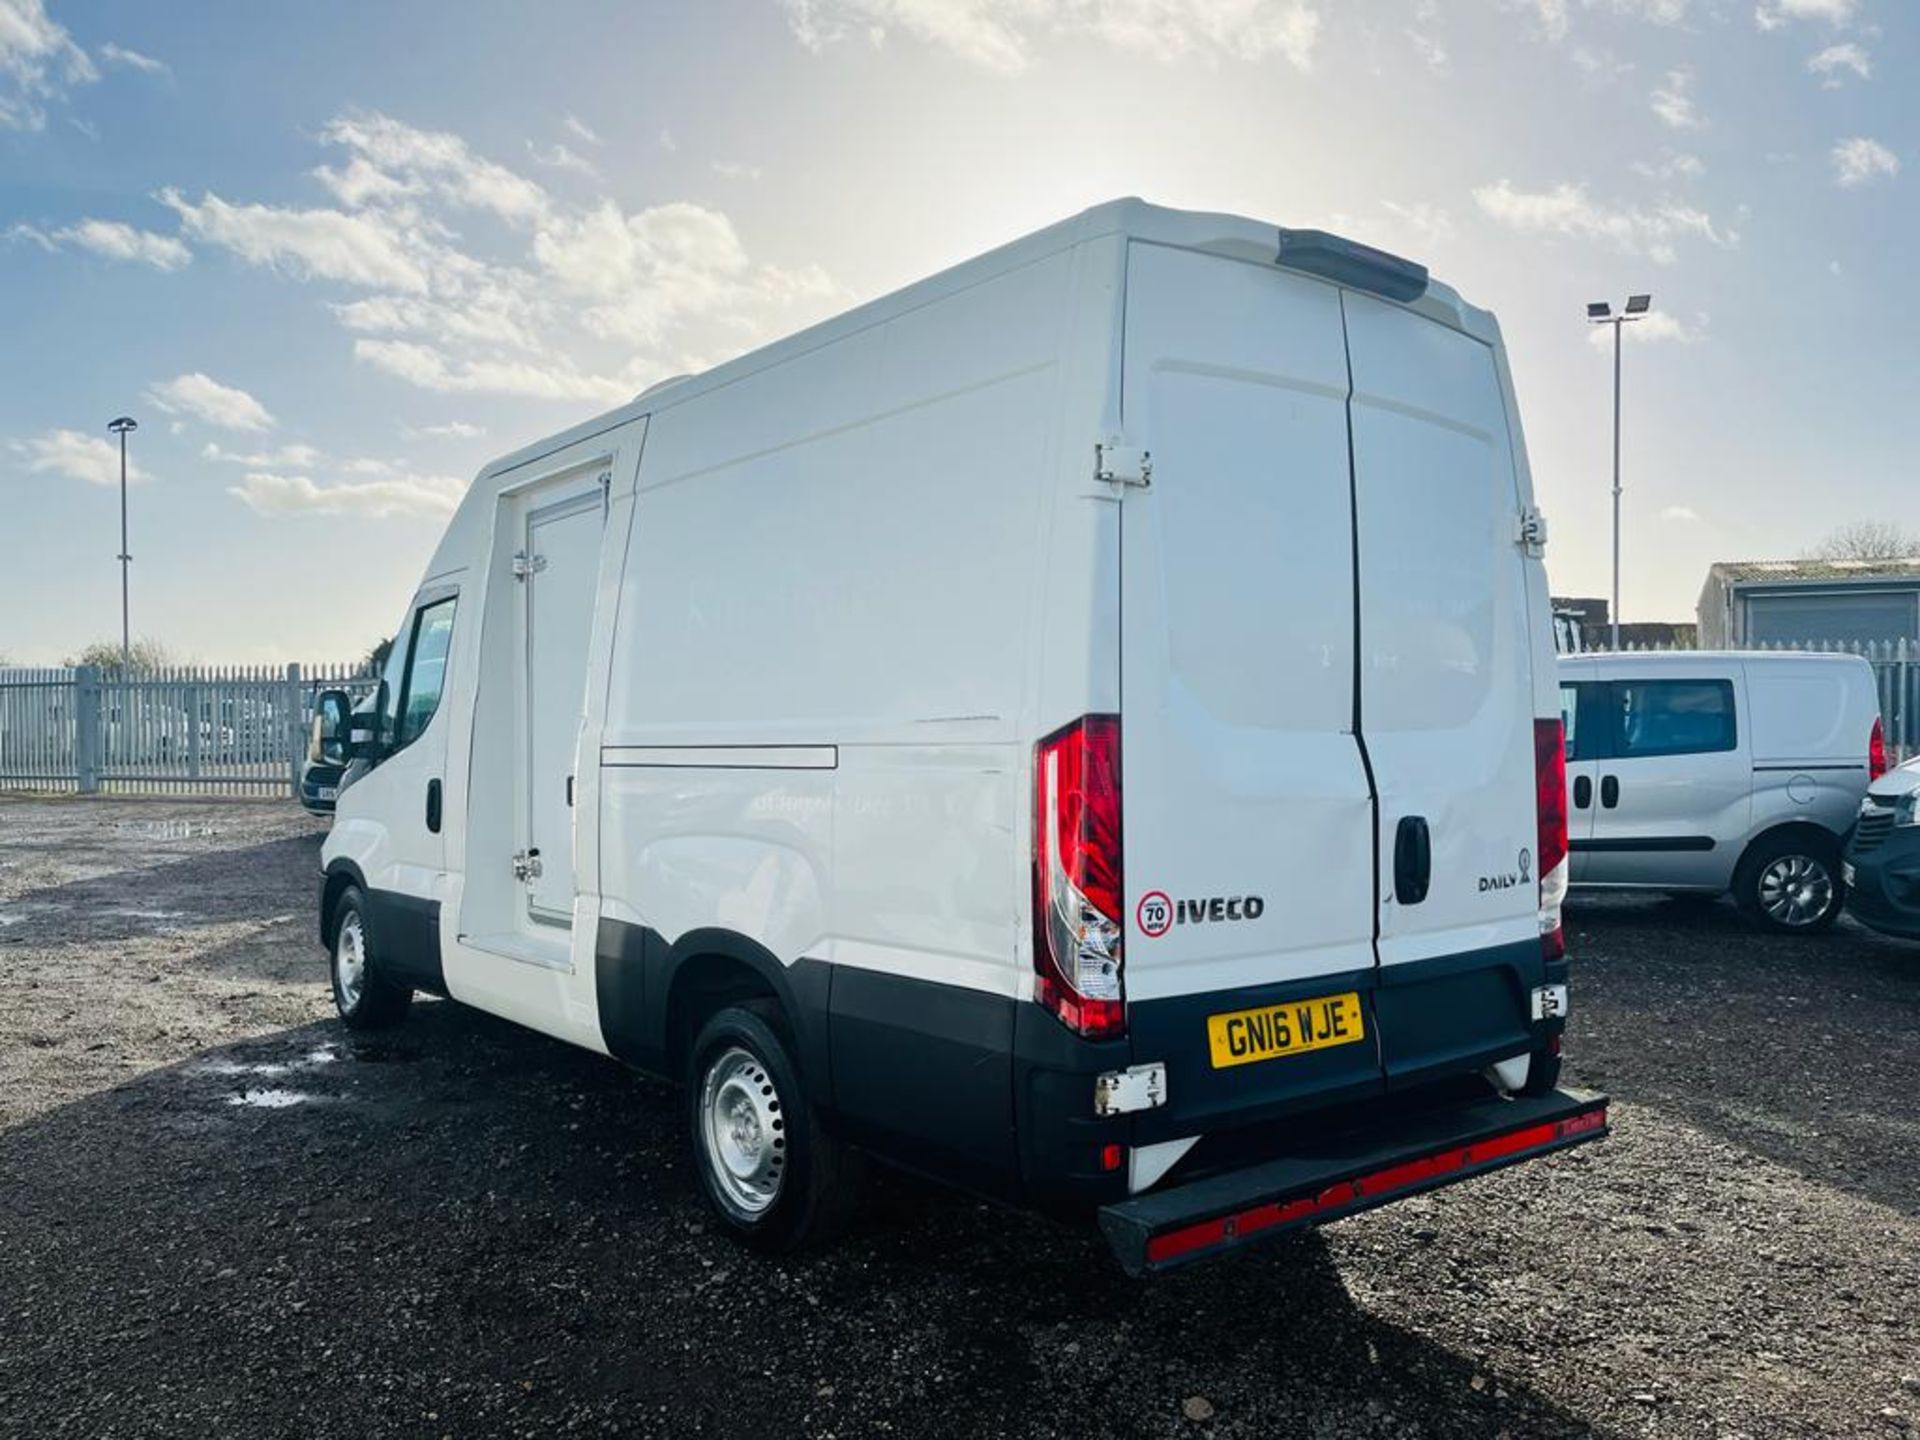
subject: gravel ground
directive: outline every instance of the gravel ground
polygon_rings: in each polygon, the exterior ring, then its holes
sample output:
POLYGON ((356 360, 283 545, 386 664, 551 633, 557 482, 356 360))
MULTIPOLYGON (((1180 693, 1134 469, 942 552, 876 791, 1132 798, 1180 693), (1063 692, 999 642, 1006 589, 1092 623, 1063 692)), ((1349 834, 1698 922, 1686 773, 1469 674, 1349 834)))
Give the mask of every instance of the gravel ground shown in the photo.
POLYGON ((599 1059, 444 1003, 423 1004, 392 1037, 352 1039, 330 1021, 311 912, 320 828, 283 804, 0 800, 0 1433, 45 1436, 515 1435, 1672 1436, 1902 1435, 1920 1406, 1920 952, 1852 929, 1796 943, 1752 935, 1728 909, 1638 900, 1587 901, 1572 913, 1576 979, 1568 1074, 1616 1097, 1614 1139, 1160 1280, 1125 1281, 1095 1238, 902 1180, 889 1181, 856 1234, 838 1250, 783 1263, 748 1257, 707 1228, 686 1166, 673 1093, 599 1059))

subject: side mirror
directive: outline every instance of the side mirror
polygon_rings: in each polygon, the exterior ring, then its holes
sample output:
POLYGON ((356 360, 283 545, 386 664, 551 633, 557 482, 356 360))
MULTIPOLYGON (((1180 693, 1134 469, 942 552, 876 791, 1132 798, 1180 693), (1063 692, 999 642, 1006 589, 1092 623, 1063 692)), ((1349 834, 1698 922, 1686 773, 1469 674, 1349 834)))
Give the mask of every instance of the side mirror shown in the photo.
POLYGON ((344 765, 353 753, 355 740, 350 731, 352 720, 352 704, 349 696, 343 690, 329 689, 321 693, 317 698, 312 751, 315 757, 329 764, 344 765))

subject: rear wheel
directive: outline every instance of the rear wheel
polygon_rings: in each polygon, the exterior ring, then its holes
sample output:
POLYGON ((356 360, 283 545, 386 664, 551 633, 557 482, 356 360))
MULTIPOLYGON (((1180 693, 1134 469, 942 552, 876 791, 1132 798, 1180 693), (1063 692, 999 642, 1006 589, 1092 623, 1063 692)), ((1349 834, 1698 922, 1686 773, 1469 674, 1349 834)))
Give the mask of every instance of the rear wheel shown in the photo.
POLYGON ((1794 833, 1761 842, 1744 862, 1734 890, 1742 909, 1761 927, 1781 933, 1805 934, 1825 929, 1835 921, 1844 903, 1844 887, 1841 879, 1837 845, 1794 833))
POLYGON ((814 1114, 774 1006, 726 1006, 707 1020, 694 1044, 688 1078, 689 1126, 703 1192, 730 1234, 753 1247, 772 1252, 793 1251, 832 1237, 845 1228, 858 1202, 860 1160, 823 1129, 814 1114))
POLYGON ((385 979, 378 972, 366 922, 364 896, 357 887, 348 887, 336 901, 332 928, 334 937, 330 967, 333 996, 339 1016, 349 1028, 358 1030, 384 1028, 398 1023, 409 1010, 413 990, 385 979))

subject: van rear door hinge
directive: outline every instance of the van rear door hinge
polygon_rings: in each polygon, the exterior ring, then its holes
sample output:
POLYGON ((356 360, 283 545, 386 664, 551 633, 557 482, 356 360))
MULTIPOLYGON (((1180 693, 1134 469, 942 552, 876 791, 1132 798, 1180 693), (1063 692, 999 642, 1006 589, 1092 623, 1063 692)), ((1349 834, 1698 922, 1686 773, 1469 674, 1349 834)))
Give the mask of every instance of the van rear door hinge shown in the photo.
POLYGON ((1544 515, 1537 507, 1529 506, 1518 514, 1516 528, 1515 543, 1522 547, 1529 556, 1537 558, 1542 556, 1547 542, 1548 528, 1544 515))
POLYGON ((1128 486, 1147 487, 1151 484, 1152 466, 1151 454, 1147 449, 1128 445, 1117 436, 1096 444, 1095 479, 1109 483, 1128 486))
POLYGON ((512 558, 512 573, 515 580, 524 581, 531 575, 539 573, 547 567, 547 558, 541 555, 529 555, 525 550, 516 552, 512 558))

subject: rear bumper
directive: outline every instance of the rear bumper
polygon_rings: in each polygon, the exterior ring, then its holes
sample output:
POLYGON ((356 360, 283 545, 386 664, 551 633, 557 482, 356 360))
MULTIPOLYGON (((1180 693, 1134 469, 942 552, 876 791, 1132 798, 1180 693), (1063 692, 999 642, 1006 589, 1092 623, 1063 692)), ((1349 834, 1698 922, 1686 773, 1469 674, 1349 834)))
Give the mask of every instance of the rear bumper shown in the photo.
POLYGON ((1292 1229, 1316 1225, 1532 1158, 1598 1139, 1608 1133, 1606 1095, 1562 1089, 1540 1097, 1490 1098, 1410 1115, 1388 1126, 1371 1126, 1306 1142, 1296 1153, 1102 1207, 1098 1221, 1122 1267, 1132 1276, 1162 1271, 1292 1229))

